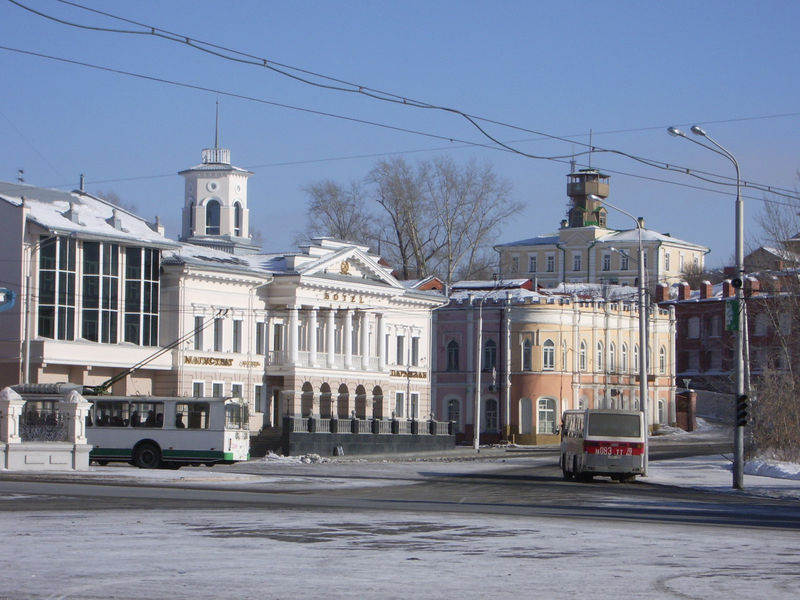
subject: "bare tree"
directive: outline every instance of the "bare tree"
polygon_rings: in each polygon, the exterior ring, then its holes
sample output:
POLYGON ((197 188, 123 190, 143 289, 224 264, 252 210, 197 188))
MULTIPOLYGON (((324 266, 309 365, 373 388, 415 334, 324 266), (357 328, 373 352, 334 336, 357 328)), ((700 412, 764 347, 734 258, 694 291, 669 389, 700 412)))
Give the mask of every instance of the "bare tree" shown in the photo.
POLYGON ((304 237, 308 239, 320 236, 329 236, 341 240, 367 245, 373 242, 372 222, 359 184, 354 182, 347 188, 331 180, 325 180, 303 188, 309 198, 307 205, 308 224, 304 237))

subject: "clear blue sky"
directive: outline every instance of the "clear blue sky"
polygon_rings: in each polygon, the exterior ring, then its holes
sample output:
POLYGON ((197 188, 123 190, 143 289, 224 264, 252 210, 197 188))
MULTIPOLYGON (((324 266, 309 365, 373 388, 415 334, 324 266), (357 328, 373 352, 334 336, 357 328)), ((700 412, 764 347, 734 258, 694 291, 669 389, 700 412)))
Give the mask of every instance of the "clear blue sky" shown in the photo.
MULTIPOLYGON (((745 180, 796 190, 800 165, 800 44, 797 40, 800 6, 798 1, 546 2, 522 1, 228 1, 189 0, 118 2, 76 0, 81 4, 169 31, 303 69, 516 126, 483 123, 492 135, 527 153, 552 156, 584 151, 592 129, 594 146, 733 177, 732 163, 691 143, 666 135, 666 126, 700 124, 737 157, 745 180), (573 142, 547 139, 530 131, 568 138, 573 142)), ((262 234, 266 250, 288 250, 305 223, 303 186, 326 178, 346 182, 363 177, 380 157, 401 153, 412 161, 448 152, 458 163, 473 158, 488 162, 513 185, 513 196, 526 204, 524 216, 503 228, 497 243, 555 231, 565 214, 567 161, 538 160, 471 144, 492 144, 460 116, 442 112, 389 104, 353 94, 318 89, 258 67, 234 63, 164 39, 79 29, 50 21, 0 0, 0 45, 221 91, 195 90, 1 50, 3 92, 0 101, 0 179, 14 182, 21 167, 29 184, 73 189, 84 172, 89 192, 113 191, 148 219, 158 215, 176 237, 184 189, 178 171, 199 163, 201 149, 213 145, 215 100, 221 105, 222 145, 231 149, 234 164, 251 170, 249 202, 252 223, 262 234), (440 136, 433 137, 232 97, 228 93, 440 136)), ((617 154, 594 153, 590 164, 611 174, 611 202, 645 219, 648 227, 711 247, 710 265, 732 262, 734 231, 733 190, 651 167, 617 154)), ((22 4, 65 20, 100 27, 140 29, 54 0, 18 0, 22 4)), ((764 193, 745 189, 746 237, 753 242, 764 193)), ((632 227, 630 219, 611 210, 610 225, 620 228, 632 227)))

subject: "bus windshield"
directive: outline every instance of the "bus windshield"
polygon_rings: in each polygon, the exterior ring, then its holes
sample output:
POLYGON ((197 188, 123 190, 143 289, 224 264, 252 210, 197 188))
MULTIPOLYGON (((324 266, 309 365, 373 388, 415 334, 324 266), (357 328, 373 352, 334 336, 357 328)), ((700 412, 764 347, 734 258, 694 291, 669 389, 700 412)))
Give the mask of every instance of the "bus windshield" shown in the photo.
POLYGON ((628 437, 640 437, 641 433, 640 424, 640 418, 638 414, 600 413, 589 413, 588 435, 595 436, 628 437))

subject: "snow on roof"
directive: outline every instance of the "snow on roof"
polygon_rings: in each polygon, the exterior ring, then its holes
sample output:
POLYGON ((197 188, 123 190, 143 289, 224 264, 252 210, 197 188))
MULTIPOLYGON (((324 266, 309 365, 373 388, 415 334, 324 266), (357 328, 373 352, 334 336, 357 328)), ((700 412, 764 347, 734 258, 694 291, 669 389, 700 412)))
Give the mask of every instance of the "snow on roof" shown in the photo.
POLYGON ((498 244, 494 247, 530 246, 539 245, 550 245, 559 243, 560 239, 558 234, 549 234, 547 235, 542 235, 527 239, 498 244))
POLYGON ((182 264, 237 271, 257 275, 267 275, 266 271, 252 263, 249 256, 241 256, 208 247, 186 243, 181 243, 179 248, 164 252, 162 256, 162 261, 164 265, 175 264, 182 264))
MULTIPOLYGON (((673 237, 667 234, 663 234, 653 230, 643 228, 641 231, 642 241, 656 241, 667 242, 689 246, 699 249, 708 250, 703 246, 673 237)), ((612 243, 617 242, 638 243, 639 235, 639 228, 633 228, 628 230, 615 230, 605 235, 598 238, 598 242, 608 242, 612 243)))
POLYGON ((174 247, 178 244, 160 234, 145 220, 105 200, 80 191, 67 192, 17 183, 0 182, 0 199, 13 205, 24 206, 28 209, 27 219, 53 232, 74 233, 80 237, 108 239, 165 248, 174 247))

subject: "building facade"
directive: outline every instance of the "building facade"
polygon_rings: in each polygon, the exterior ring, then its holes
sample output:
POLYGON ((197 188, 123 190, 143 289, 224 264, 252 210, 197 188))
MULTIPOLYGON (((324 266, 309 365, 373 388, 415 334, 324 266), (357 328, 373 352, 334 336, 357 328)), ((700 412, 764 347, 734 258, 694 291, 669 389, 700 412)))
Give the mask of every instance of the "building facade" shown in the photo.
POLYGON ((631 286, 638 286, 638 259, 639 237, 641 233, 644 256, 646 285, 652 291, 658 282, 670 283, 683 281, 686 269, 702 270, 708 248, 644 228, 644 219, 639 219, 640 227, 623 230, 607 228, 607 213, 601 202, 609 195, 609 177, 595 170, 589 169, 570 173, 567 190, 570 201, 570 208, 557 233, 496 245, 495 249, 499 254, 500 270, 503 278, 531 277, 539 287, 550 288, 567 283, 592 283, 631 286))
POLYGON ((251 404, 251 429, 279 426, 283 416, 427 419, 431 412, 430 380, 431 311, 445 301, 440 293, 403 286, 366 246, 324 238, 316 239, 294 252, 263 254, 251 240, 247 192, 249 172, 231 165, 229 150, 216 146, 202 151, 202 163, 179 173, 186 179, 181 241, 166 239, 163 228, 82 191, 68 193, 16 184, 0 184, 0 212, 4 253, 9 258, 0 268, 17 300, 16 307, 3 313, 1 384, 68 382, 93 386, 121 395, 240 396, 251 404))
MULTIPOLYGON (((481 440, 488 442, 504 440, 524 444, 557 443, 557 431, 563 410, 585 408, 606 408, 639 409, 639 304, 623 296, 616 299, 591 297, 587 286, 581 287, 582 294, 531 290, 523 286, 498 289, 496 283, 486 282, 471 289, 455 286, 448 305, 434 312, 435 343, 434 408, 436 414, 457 422, 462 439, 472 440, 475 432, 476 388, 480 399, 479 415, 481 440)), ((648 418, 650 425, 675 423, 675 388, 674 311, 667 309, 652 309, 648 322, 648 418)), ((595 286, 595 292, 607 291, 595 286)))

